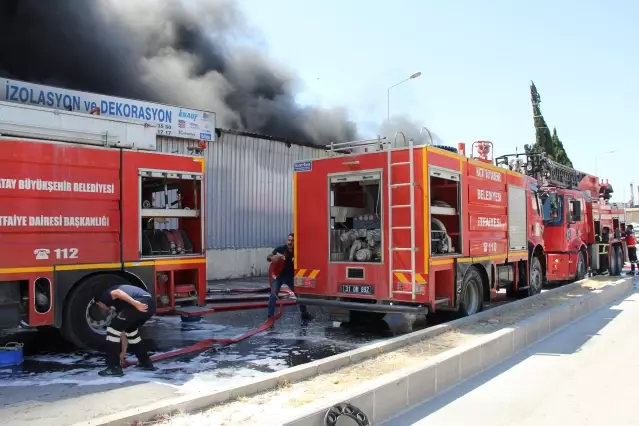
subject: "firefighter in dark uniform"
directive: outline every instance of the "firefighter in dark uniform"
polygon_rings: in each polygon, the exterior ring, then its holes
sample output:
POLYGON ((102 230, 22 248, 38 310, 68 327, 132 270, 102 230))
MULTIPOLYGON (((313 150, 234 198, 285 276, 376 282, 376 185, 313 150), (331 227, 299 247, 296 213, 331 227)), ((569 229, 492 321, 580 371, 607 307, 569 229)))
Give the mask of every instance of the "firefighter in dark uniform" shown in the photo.
POLYGON ((629 261, 631 265, 631 270, 626 274, 631 275, 635 275, 635 266, 638 262, 637 255, 636 242, 636 238, 634 232, 633 225, 627 225, 625 235, 625 239, 627 247, 628 253, 629 261))
MULTIPOLYGON (((275 263, 280 261, 283 258, 285 262, 284 266, 278 276, 272 283, 272 290, 269 298, 268 309, 268 318, 274 316, 276 304, 276 296, 285 283, 293 293, 294 291, 294 234, 288 234, 287 245, 276 247, 267 257, 267 261, 275 263)), ((302 321, 310 321, 312 318, 305 305, 299 305, 302 321)))
POLYGON ((155 369, 142 340, 139 334, 138 329, 155 314, 156 307, 153 297, 146 290, 130 285, 117 285, 97 294, 93 302, 104 310, 115 310, 117 314, 106 329, 106 368, 98 373, 101 376, 124 376, 121 361, 125 354, 127 343, 139 362, 138 367, 150 371, 155 369))

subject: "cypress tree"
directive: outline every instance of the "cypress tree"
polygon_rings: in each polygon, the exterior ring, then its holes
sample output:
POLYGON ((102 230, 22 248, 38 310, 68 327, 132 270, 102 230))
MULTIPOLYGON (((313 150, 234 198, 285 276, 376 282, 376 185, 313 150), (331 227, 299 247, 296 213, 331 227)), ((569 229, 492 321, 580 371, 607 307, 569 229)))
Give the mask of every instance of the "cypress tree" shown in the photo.
POLYGON ((531 81, 530 89, 532 106, 533 108, 533 115, 536 137, 535 144, 531 147, 526 145, 526 152, 545 152, 550 159, 555 159, 555 146, 551 135, 540 108, 541 99, 534 83, 531 81))
POLYGON ((556 128, 553 128, 552 139, 554 151, 554 160, 561 164, 565 165, 572 168, 573 164, 567 155, 562 143, 557 134, 556 128))

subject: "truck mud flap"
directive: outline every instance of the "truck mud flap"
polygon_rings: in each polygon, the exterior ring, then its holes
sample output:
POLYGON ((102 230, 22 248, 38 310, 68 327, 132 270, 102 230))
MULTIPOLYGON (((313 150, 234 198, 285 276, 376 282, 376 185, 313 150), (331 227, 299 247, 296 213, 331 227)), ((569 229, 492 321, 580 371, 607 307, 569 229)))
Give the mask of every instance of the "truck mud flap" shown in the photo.
POLYGON ((358 311, 373 312, 396 313, 402 313, 421 314, 426 315, 428 312, 428 308, 424 306, 420 307, 416 306, 390 305, 380 304, 374 304, 353 302, 334 300, 327 300, 323 299, 309 298, 298 296, 296 301, 300 305, 313 305, 327 307, 338 308, 358 311))

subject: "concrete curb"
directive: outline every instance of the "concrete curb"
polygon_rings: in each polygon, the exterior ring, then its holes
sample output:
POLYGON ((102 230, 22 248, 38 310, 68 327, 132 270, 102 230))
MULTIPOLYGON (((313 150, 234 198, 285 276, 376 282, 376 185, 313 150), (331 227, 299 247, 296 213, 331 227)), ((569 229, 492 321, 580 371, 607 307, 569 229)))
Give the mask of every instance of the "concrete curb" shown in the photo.
POLYGON ((74 426, 130 425, 138 421, 149 421, 158 415, 174 411, 191 412, 207 408, 241 396, 246 396, 276 388, 282 384, 294 382, 339 369, 364 360, 423 340, 467 325, 479 321, 511 311, 536 300, 543 300, 558 293, 566 292, 579 287, 584 280, 555 288, 534 296, 512 302, 463 318, 411 333, 305 364, 268 374, 241 385, 212 392, 200 392, 170 399, 113 414, 92 419, 74 424, 74 426))
POLYGON ((403 370, 373 381, 368 381, 356 389, 345 392, 330 401, 321 402, 296 409, 280 426, 324 426, 324 416, 332 406, 342 403, 352 404, 364 412, 368 417, 372 424, 378 424, 389 419, 411 407, 434 397, 461 382, 503 361, 528 346, 544 338, 586 315, 590 312, 596 310, 630 294, 634 289, 634 280, 630 278, 623 278, 600 289, 589 292, 570 301, 541 312, 510 327, 502 329, 461 346, 435 356, 418 367, 403 370))

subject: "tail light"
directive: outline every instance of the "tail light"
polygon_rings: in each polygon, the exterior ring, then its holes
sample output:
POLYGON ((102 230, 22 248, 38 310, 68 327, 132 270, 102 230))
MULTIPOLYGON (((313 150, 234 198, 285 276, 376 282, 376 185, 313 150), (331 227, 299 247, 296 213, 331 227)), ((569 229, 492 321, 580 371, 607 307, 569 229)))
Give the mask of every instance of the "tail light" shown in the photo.
POLYGON ((315 288, 316 286, 316 280, 315 278, 303 277, 295 277, 294 284, 295 288, 315 288))
MULTIPOLYGON (((407 283, 397 282, 396 284, 395 282, 396 291, 412 291, 412 287, 411 283, 407 283)), ((415 293, 421 295, 426 294, 427 290, 427 284, 423 283, 416 283, 416 288, 415 293)))

